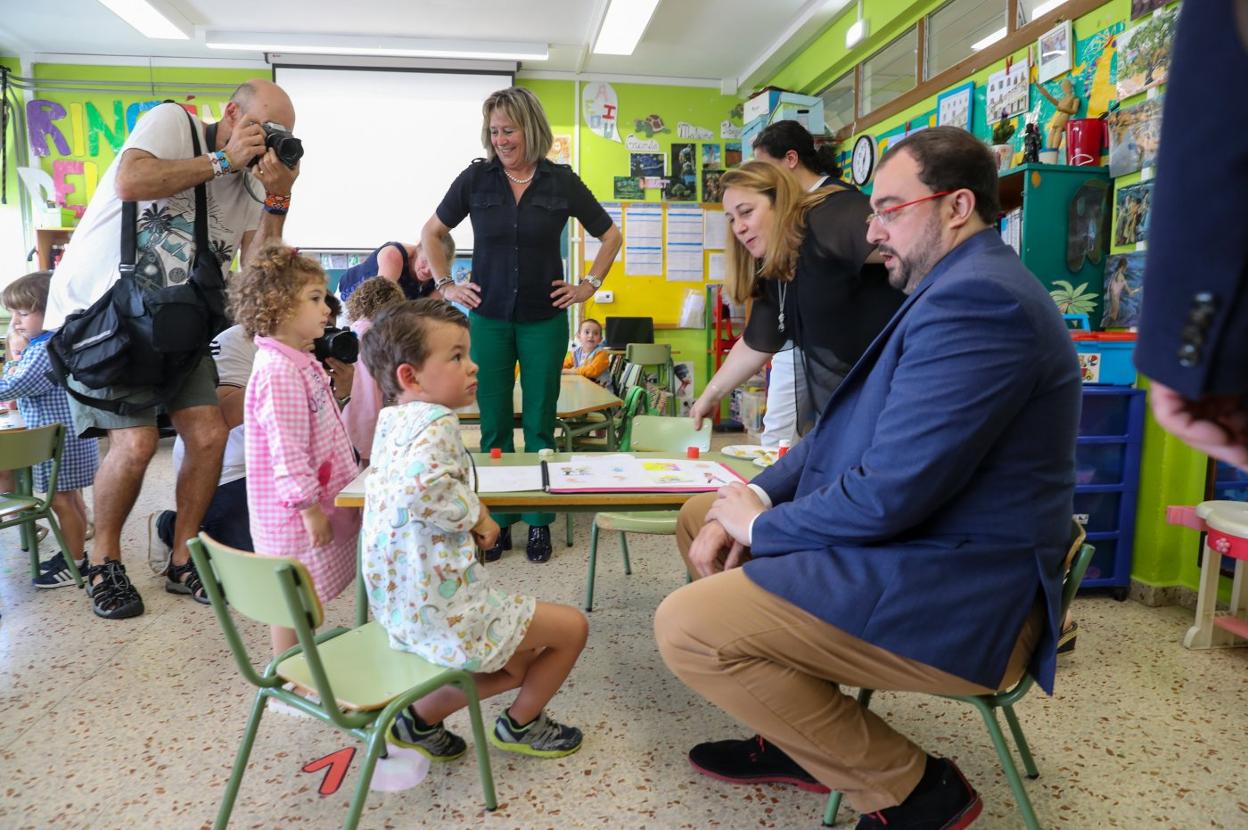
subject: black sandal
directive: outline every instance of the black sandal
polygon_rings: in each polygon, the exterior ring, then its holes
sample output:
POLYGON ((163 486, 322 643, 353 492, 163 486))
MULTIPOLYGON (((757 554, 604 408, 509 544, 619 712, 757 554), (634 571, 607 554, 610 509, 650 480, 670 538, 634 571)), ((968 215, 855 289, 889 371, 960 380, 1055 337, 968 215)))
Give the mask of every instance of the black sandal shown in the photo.
POLYGON ((189 559, 183 565, 175 565, 171 561, 166 572, 166 591, 170 593, 188 595, 197 602, 201 604, 210 604, 210 600, 206 594, 204 587, 193 561, 189 559))
POLYGON ((107 619, 122 619, 138 616, 144 613, 144 606, 141 597, 127 576, 124 567, 119 561, 109 559, 98 565, 89 565, 84 574, 87 595, 92 599, 93 612, 98 616, 107 619))

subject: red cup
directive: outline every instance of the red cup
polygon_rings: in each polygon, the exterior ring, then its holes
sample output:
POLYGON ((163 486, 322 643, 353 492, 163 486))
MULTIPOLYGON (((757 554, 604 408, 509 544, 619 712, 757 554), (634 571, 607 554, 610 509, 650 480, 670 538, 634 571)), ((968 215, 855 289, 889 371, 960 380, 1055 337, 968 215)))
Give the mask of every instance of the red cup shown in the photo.
POLYGON ((688 446, 687 449, 687 457, 690 459, 698 459, 700 456, 700 449, 696 446, 688 446))
POLYGON ((1105 123, 1102 119, 1087 118, 1083 119, 1071 119, 1066 126, 1066 150, 1067 164, 1073 166, 1099 165, 1105 138, 1105 123))
POLYGON ((787 454, 791 446, 791 442, 787 440, 782 440, 778 442, 777 451, 777 457, 782 457, 787 454))
POLYGON ((490 457, 493 459, 500 459, 502 454, 502 449, 497 447, 490 450, 490 457))

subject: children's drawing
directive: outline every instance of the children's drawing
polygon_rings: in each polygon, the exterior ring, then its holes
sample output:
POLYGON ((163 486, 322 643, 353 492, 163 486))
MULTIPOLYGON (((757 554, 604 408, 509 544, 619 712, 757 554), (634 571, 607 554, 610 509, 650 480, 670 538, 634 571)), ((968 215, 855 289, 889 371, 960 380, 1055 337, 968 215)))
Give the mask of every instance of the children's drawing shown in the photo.
POLYGON ((1146 241, 1148 234, 1153 185, 1152 180, 1129 186, 1118 188, 1116 195, 1117 212, 1114 230, 1114 245, 1133 245, 1139 242, 1146 241))
POLYGON ((1110 114, 1107 120, 1110 149, 1110 176, 1116 178, 1154 164, 1160 141, 1163 96, 1144 101, 1134 106, 1120 109, 1110 114))
POLYGON ((1177 18, 1177 9, 1154 16, 1121 34, 1118 39, 1119 58, 1117 88, 1119 98, 1126 98, 1167 81, 1171 48, 1174 37, 1177 18))
POLYGON ((1110 256, 1107 261, 1105 283, 1105 303, 1102 325, 1107 328, 1126 328, 1138 325, 1145 257, 1145 253, 1131 253, 1110 256))

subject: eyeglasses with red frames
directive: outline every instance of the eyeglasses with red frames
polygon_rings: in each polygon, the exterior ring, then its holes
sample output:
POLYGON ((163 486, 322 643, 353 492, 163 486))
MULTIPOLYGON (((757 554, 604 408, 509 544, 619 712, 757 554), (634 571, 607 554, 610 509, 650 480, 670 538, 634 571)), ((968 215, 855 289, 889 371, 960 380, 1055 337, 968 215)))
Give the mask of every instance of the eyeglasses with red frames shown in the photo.
POLYGON ((914 200, 875 211, 865 218, 868 225, 877 220, 883 225, 888 225, 896 216, 898 212, 905 208, 949 195, 957 191, 951 190, 936 193, 914 200))

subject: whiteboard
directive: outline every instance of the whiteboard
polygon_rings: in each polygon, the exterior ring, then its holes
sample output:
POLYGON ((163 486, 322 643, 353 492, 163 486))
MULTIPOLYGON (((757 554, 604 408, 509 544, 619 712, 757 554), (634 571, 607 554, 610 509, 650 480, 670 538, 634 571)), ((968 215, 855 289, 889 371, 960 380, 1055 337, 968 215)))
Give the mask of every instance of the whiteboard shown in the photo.
MULTIPOLYGON (((296 115, 294 134, 303 141, 305 152, 283 235, 288 244, 309 249, 346 248, 370 250, 389 240, 418 243, 421 229, 438 205, 456 176, 475 158, 485 156, 481 141, 481 104, 491 92, 513 85, 513 75, 504 72, 473 74, 425 71, 275 66, 273 79, 291 96, 296 115)), ((468 251, 472 245, 471 223, 466 219, 452 232, 459 250, 468 251)))

